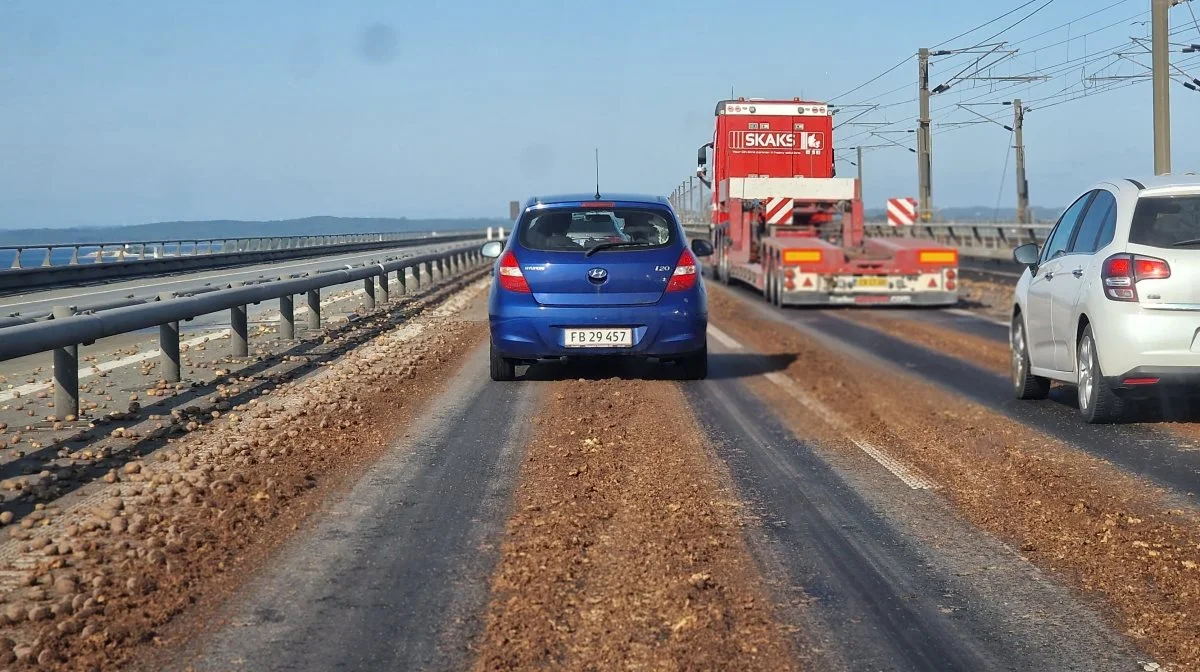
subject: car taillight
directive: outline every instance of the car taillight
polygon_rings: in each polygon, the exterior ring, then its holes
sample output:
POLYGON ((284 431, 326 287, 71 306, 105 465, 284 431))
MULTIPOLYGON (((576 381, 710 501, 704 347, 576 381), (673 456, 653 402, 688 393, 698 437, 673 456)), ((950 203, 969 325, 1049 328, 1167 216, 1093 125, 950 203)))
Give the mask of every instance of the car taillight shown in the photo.
POLYGON ((1136 282, 1148 279, 1164 279, 1170 277, 1170 268, 1165 260, 1139 255, 1117 254, 1106 259, 1103 264, 1101 274, 1106 298, 1119 301, 1137 301, 1136 282))
POLYGON ((518 262, 513 252, 509 250, 502 256, 499 266, 499 278, 500 286, 506 290, 521 293, 531 293, 530 288, 519 267, 518 262))
POLYGON ((695 258, 689 250, 685 249, 680 256, 678 262, 666 289, 667 292, 681 291, 689 289, 695 286, 697 278, 697 271, 695 258))

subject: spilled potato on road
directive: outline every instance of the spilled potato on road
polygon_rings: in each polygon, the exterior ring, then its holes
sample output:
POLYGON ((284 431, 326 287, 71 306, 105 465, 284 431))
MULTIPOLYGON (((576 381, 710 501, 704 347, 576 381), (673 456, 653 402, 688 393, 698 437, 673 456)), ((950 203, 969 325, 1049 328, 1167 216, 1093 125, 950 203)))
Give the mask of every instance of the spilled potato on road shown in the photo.
MULTIPOLYGON (((850 431, 885 450, 891 457, 930 476, 940 491, 971 523, 1005 541, 1030 562, 1078 592, 1101 600, 1114 626, 1168 669, 1196 669, 1200 664, 1200 623, 1191 616, 1200 612, 1200 516, 1168 492, 1084 452, 897 369, 886 368, 826 345, 801 329, 769 317, 724 289, 714 290, 711 304, 715 323, 762 355, 787 355, 791 360, 785 372, 807 394, 836 415, 836 420, 804 408, 764 380, 751 386, 791 421, 793 432, 857 452, 845 432, 850 431)), ((888 332, 889 318, 847 318, 873 323, 888 332)), ((934 335, 924 329, 926 345, 934 335)))
POLYGON ((477 281, 463 290, 451 285, 443 296, 433 295, 410 306, 409 318, 393 322, 381 312, 347 331, 379 329, 369 342, 308 375, 217 414, 209 424, 178 431, 165 449, 115 469, 76 500, 57 500, 26 515, 0 546, 4 571, 0 592, 0 614, 7 638, 0 641, 0 665, 18 665, 12 669, 87 670, 142 663, 153 669, 173 668, 170 651, 207 627, 206 617, 332 496, 359 477, 438 388, 461 366, 464 353, 479 345, 484 327, 455 316, 484 287, 477 281))
POLYGON ((481 671, 529 669, 797 669, 795 648, 785 627, 776 621, 763 582, 742 537, 742 508, 704 444, 680 390, 672 382, 610 379, 555 382, 549 389, 523 467, 492 590, 485 630, 474 669, 481 671))

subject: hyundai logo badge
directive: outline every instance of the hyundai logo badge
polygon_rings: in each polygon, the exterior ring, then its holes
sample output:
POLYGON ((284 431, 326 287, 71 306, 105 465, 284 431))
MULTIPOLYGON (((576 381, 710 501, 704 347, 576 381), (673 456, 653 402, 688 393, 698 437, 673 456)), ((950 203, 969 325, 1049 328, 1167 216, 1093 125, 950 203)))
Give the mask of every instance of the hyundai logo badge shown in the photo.
POLYGON ((607 278, 607 273, 606 269, 602 268, 593 268, 588 271, 588 275, 589 279, 596 281, 601 281, 607 278))

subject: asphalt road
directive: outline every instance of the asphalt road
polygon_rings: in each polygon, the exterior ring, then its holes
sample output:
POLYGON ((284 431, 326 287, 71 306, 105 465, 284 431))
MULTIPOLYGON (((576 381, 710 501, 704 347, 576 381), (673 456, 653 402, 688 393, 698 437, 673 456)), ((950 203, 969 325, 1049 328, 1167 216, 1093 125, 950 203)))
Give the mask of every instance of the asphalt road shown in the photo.
MULTIPOLYGON (((712 376, 706 381, 680 383, 739 493, 761 524, 748 532, 759 566, 784 602, 803 605, 781 611, 806 645, 820 650, 829 670, 1128 670, 1136 654, 1092 610, 997 541, 964 523, 945 502, 926 491, 909 489, 875 462, 852 462, 797 437, 778 416, 779 411, 744 384, 780 368, 779 362, 712 342, 712 376)), ((197 670, 240 668, 274 670, 465 669, 487 595, 487 582, 526 440, 527 419, 536 416, 545 380, 582 376, 670 376, 663 368, 634 365, 606 368, 547 365, 533 367, 515 384, 496 384, 486 379, 486 348, 479 348, 420 424, 308 533, 295 540, 229 610, 227 626, 196 642, 197 670)))
POLYGON ((377 464, 344 500, 332 508, 319 526, 285 553, 285 558, 249 590, 246 598, 230 615, 237 626, 225 629, 206 645, 195 670, 228 670, 233 661, 253 670, 368 670, 465 669, 471 663, 466 645, 488 598, 487 586, 525 441, 526 419, 533 411, 538 385, 493 386, 486 377, 487 350, 481 347, 409 437, 377 464))

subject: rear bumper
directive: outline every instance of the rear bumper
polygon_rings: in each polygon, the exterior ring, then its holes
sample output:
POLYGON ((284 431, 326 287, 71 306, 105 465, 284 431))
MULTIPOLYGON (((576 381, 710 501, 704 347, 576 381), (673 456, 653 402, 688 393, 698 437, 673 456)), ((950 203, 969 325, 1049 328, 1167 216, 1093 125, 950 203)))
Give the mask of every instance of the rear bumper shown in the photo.
POLYGON ((489 306, 489 319, 492 345, 500 355, 508 358, 531 360, 544 358, 600 356, 635 356, 661 358, 678 356, 697 352, 705 347, 708 316, 706 300, 703 292, 690 292, 680 297, 664 297, 657 305, 637 306, 554 307, 538 305, 529 295, 498 294, 494 291, 489 306), (633 330, 632 347, 590 348, 565 347, 563 329, 570 327, 627 327, 633 330))
POLYGON ((940 292, 914 292, 892 293, 877 292, 853 294, 837 294, 817 292, 781 292, 781 300, 784 305, 877 305, 881 304, 892 305, 941 306, 956 305, 959 299, 956 291, 942 291, 940 292))
POLYGON ((1152 392, 1166 387, 1177 388, 1193 388, 1200 393, 1200 366, 1170 366, 1166 367, 1150 366, 1138 366, 1118 376, 1106 376, 1106 381, 1112 388, 1126 392, 1152 392))
POLYGON ((1193 311, 1173 311, 1140 309, 1136 306, 1105 306, 1109 311, 1095 313, 1092 327, 1098 348, 1099 363, 1107 378, 1123 378, 1130 371, 1158 371, 1168 373, 1172 379, 1187 375, 1189 371, 1200 371, 1200 313, 1193 311))

